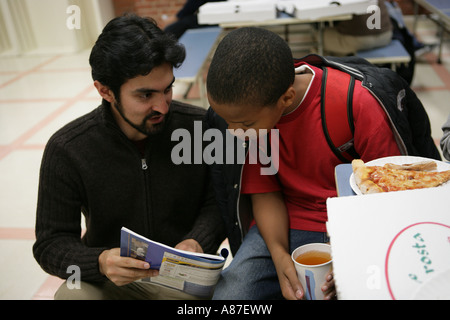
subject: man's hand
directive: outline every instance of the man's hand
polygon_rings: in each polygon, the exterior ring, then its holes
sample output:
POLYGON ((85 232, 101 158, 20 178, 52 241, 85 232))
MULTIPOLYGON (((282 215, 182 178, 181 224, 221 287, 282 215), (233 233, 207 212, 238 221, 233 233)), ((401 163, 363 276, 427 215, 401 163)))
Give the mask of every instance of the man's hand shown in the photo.
POLYGON ((203 250, 199 243, 196 240, 192 239, 188 239, 182 241, 175 246, 176 249, 194 252, 201 253, 203 253, 203 250))
POLYGON ((148 262, 128 257, 124 257, 120 256, 120 248, 115 248, 103 251, 99 257, 99 268, 101 273, 118 286, 122 286, 137 280, 144 278, 156 276, 160 273, 156 270, 151 270, 148 262))

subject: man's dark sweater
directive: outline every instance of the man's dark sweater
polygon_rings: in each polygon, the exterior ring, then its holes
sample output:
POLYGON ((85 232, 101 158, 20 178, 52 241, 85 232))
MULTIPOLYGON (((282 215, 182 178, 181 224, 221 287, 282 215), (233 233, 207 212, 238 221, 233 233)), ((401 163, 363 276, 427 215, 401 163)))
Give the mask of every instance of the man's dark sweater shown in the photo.
POLYGON ((165 128, 162 132, 148 137, 144 157, 139 151, 135 144, 124 135, 114 120, 109 104, 105 101, 97 109, 65 126, 50 139, 46 147, 41 166, 36 225, 36 241, 33 248, 35 258, 45 271, 64 279, 72 275, 66 271, 71 264, 81 267, 81 281, 101 281, 107 279, 99 273, 98 257, 103 250, 120 246, 120 227, 124 226, 153 240, 172 246, 183 240, 192 238, 199 242, 205 252, 214 253, 223 238, 223 229, 210 184, 208 166, 199 164, 185 165, 175 165, 171 158, 172 148, 180 142, 171 140, 171 134, 175 129, 186 128, 194 138, 194 121, 202 121, 205 110, 176 102, 172 103, 165 128), (86 223, 85 232, 82 238, 81 211, 84 215, 86 223))

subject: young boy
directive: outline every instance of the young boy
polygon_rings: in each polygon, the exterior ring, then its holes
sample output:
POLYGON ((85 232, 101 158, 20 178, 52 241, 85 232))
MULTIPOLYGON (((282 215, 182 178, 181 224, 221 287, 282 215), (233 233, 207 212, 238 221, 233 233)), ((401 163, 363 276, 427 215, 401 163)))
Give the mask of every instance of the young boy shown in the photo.
MULTIPOLYGON (((336 196, 334 173, 335 166, 341 163, 328 146, 322 127, 320 110, 322 69, 302 62, 294 64, 291 50, 282 38, 272 32, 258 28, 240 28, 228 34, 218 46, 210 67, 207 80, 208 97, 211 105, 207 120, 211 127, 225 129, 277 129, 279 134, 279 167, 276 175, 260 175, 262 165, 246 163, 241 171, 240 166, 218 165, 213 167, 217 196, 227 225, 229 241, 234 255, 232 263, 224 271, 215 292, 214 299, 271 299, 276 298, 303 299, 304 293, 289 254, 298 246, 313 242, 329 242, 326 231, 326 198, 336 196), (250 206, 254 221, 248 230, 244 209, 246 195, 250 195, 251 202, 250 206)), ((355 130, 354 135, 355 149, 364 161, 400 154, 398 147, 386 115, 374 97, 357 81, 354 91, 353 105, 355 130)), ((335 297, 334 282, 330 273, 323 287, 327 299, 335 297)))

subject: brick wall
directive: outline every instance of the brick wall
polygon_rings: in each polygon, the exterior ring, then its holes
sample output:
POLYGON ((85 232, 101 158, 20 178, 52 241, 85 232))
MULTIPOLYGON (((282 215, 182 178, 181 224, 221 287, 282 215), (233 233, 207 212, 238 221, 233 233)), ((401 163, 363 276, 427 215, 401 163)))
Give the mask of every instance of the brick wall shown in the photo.
MULTIPOLYGON (((169 16, 177 13, 180 8, 185 4, 185 0, 113 0, 116 15, 120 15, 126 12, 133 12, 141 16, 149 16, 156 20, 160 26, 164 26, 163 14, 169 16)), ((401 8, 404 15, 413 15, 413 0, 395 0, 401 8)))
MULTIPOLYGON (((395 0, 399 5, 404 15, 413 15, 414 13, 414 4, 413 0, 395 0)), ((423 8, 419 7, 419 13, 422 14, 426 12, 423 8)))
POLYGON ((169 16, 176 14, 180 10, 184 4, 186 0, 113 0, 115 10, 115 14, 118 16, 126 12, 132 12, 137 14, 141 16, 151 17, 156 20, 161 27, 165 25, 163 17, 164 15, 169 16))

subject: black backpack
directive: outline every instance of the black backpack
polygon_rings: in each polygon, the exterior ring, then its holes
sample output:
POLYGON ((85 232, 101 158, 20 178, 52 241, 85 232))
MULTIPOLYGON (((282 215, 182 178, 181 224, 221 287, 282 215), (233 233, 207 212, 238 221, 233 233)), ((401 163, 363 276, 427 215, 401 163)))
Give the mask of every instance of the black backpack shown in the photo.
POLYGON ((354 83, 355 79, 362 81, 362 85, 378 100, 389 118, 400 151, 403 155, 418 156, 441 160, 440 154, 432 138, 429 118, 422 104, 405 80, 390 69, 376 67, 365 60, 357 57, 324 57, 317 55, 309 55, 300 59, 295 59, 294 63, 303 61, 323 69, 322 90, 322 121, 323 129, 329 145, 334 154, 343 162, 351 162, 352 159, 359 158, 353 146, 353 135, 354 131, 352 105, 354 83))

